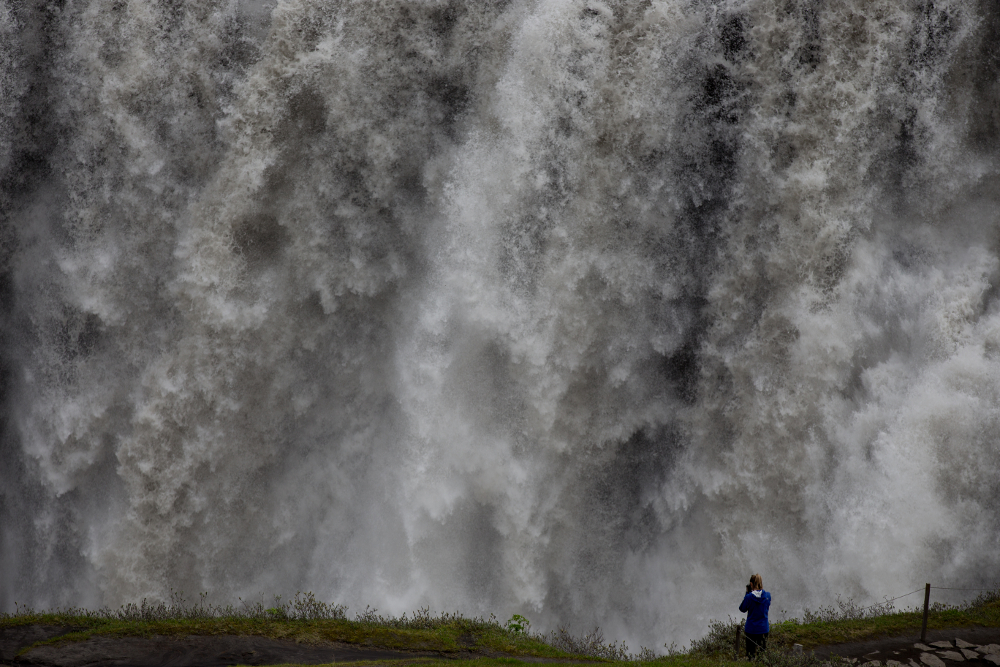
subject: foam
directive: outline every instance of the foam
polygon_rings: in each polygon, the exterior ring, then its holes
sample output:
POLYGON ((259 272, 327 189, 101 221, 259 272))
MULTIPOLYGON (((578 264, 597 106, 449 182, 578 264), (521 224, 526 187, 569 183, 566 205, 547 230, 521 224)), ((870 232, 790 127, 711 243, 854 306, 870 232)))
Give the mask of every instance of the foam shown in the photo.
POLYGON ((0 605, 120 604, 203 590, 218 602, 310 589, 323 599, 398 614, 421 606, 477 614, 525 613, 536 628, 603 626, 607 636, 650 647, 698 636, 709 619, 734 615, 746 577, 759 571, 778 608, 792 613, 846 595, 868 603, 931 582, 975 588, 1000 564, 996 446, 1000 324, 994 287, 1000 270, 991 106, 990 7, 939 1, 931 13, 902 0, 581 3, 552 0, 507 3, 250 1, 162 4, 89 0, 44 23, 42 6, 1 4, 0 41, 0 175, 27 174, 26 186, 4 185, 1 256, 4 385, 0 605))

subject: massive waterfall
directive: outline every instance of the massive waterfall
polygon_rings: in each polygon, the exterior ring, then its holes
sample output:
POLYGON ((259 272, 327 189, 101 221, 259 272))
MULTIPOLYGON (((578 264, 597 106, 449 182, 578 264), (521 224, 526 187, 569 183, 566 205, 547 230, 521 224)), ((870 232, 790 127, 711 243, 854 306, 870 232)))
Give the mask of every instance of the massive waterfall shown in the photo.
POLYGON ((325 600, 397 614, 423 606, 471 615, 524 613, 538 628, 604 629, 606 636, 654 646, 698 636, 709 619, 734 615, 749 575, 759 571, 775 600, 773 618, 849 596, 864 603, 933 583, 974 589, 997 580, 1000 554, 1000 6, 983 0, 0 0, 0 607, 97 606, 205 592, 218 603, 310 590, 325 600))

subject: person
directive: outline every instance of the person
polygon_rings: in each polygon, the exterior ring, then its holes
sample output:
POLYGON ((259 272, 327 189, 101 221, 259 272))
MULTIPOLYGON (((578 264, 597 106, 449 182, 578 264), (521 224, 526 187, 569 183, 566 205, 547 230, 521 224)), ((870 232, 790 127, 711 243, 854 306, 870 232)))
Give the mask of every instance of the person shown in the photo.
POLYGON ((768 612, 771 601, 771 594, 763 590, 761 574, 754 574, 750 579, 745 596, 739 607, 740 611, 748 614, 745 626, 746 654, 748 659, 752 660, 757 656, 758 652, 766 650, 766 643, 769 632, 768 612))

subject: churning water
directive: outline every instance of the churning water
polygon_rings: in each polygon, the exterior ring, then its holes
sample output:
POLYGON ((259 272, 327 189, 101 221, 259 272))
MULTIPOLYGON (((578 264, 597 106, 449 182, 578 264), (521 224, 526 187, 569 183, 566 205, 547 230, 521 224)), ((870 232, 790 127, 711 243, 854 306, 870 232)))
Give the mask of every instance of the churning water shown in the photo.
POLYGON ((651 644, 698 635, 708 618, 734 614, 749 574, 760 571, 780 610, 827 603, 838 593, 864 602, 934 584, 975 587, 997 579, 1000 557, 1000 6, 991 0, 216 0, 0 0, 0 427, 0 607, 109 604, 206 590, 216 602, 309 589, 324 599, 398 614, 415 608, 525 614, 541 627, 602 625, 608 635, 651 644))

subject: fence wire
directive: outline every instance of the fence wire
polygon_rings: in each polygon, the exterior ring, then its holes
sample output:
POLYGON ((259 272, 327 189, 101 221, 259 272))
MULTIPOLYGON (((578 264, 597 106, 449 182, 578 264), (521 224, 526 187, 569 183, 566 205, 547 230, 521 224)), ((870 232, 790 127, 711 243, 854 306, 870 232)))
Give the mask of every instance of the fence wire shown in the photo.
MULTIPOLYGON (((860 608, 859 611, 863 612, 870 609, 888 604, 902 598, 924 591, 924 586, 913 591, 864 607, 860 608)), ((998 589, 996 588, 957 588, 947 587, 931 586, 931 590, 946 590, 972 592, 990 592, 998 589)))
POLYGON ((905 594, 900 595, 890 599, 886 599, 882 601, 866 607, 862 607, 859 611, 863 612, 867 610, 872 608, 886 605, 894 601, 924 590, 922 588, 910 592, 905 594))

